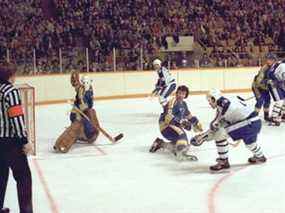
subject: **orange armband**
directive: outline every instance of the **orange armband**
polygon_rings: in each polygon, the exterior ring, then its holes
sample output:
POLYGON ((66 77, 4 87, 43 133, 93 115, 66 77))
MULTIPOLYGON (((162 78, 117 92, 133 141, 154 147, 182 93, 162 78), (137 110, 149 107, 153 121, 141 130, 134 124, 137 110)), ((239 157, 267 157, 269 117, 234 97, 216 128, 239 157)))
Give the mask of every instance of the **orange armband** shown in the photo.
POLYGON ((24 114, 23 111, 22 106, 20 105, 15 105, 17 106, 13 106, 8 109, 8 115, 10 118, 20 116, 24 114))

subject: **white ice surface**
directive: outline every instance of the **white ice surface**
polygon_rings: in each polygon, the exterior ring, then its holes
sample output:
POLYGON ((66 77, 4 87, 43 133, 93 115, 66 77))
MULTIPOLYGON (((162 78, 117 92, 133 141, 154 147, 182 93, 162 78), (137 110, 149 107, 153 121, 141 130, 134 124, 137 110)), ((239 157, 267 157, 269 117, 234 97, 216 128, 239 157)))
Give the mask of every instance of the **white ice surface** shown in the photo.
MULTIPOLYGON (((230 172, 218 174, 209 174, 208 167, 214 163, 217 156, 214 142, 206 143, 199 147, 193 147, 192 152, 199 158, 199 162, 178 162, 168 153, 149 153, 148 150, 154 139, 160 135, 158 127, 158 119, 161 109, 157 100, 141 99, 129 99, 127 100, 97 101, 95 105, 100 122, 107 131, 114 135, 122 132, 125 136, 121 143, 116 145, 110 145, 107 139, 101 135, 95 145, 76 144, 68 154, 56 154, 51 150, 56 139, 69 123, 68 116, 70 104, 54 105, 36 107, 36 126, 38 154, 36 158, 30 158, 30 164, 33 176, 33 197, 35 213, 42 213, 56 212, 65 213, 207 213, 285 213, 284 159, 285 155, 284 124, 279 127, 271 127, 264 125, 258 140, 268 158, 268 162, 262 165, 252 166, 244 166, 251 154, 242 143, 236 148, 231 148, 229 154, 232 167, 230 172), (39 166, 43 176, 40 176, 36 169, 36 162, 39 166)), ((191 112, 199 118, 206 130, 215 112, 207 106, 207 102, 204 96, 190 96, 188 102, 191 112)), ((12 212, 18 212, 18 208, 16 196, 16 186, 11 175, 10 177, 5 206, 11 208, 12 212)), ((250 97, 249 93, 241 96, 250 97)), ((253 100, 248 102, 253 106, 253 100)))

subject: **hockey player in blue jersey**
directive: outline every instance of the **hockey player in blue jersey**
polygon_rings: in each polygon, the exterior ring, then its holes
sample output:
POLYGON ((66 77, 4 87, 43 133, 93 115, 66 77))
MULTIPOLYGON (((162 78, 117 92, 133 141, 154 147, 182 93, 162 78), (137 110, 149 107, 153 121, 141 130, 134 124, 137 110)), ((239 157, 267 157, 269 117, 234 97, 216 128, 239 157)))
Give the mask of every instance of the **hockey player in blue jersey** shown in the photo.
POLYGON ((275 103, 274 102, 271 119, 272 124, 279 126, 281 121, 282 121, 282 117, 285 118, 285 102, 284 104, 285 98, 285 60, 279 62, 276 55, 272 53, 268 53, 266 56, 267 64, 271 67, 267 70, 266 75, 266 80, 265 80, 269 88, 270 95, 271 95, 275 103))
POLYGON ((192 127, 196 131, 202 131, 202 127, 200 123, 197 118, 191 114, 185 101, 183 100, 188 97, 189 91, 188 87, 184 86, 179 86, 176 92, 176 96, 173 98, 165 105, 163 113, 161 113, 159 120, 160 131, 164 138, 165 138, 171 142, 167 142, 159 138, 154 141, 149 151, 151 152, 155 152, 160 149, 166 149, 173 153, 177 158, 179 160, 197 160, 197 156, 187 154, 189 147, 188 139, 186 133, 184 129, 190 131, 192 127))
POLYGON ((269 68, 270 67, 266 64, 260 69, 258 73, 254 78, 252 85, 252 90, 256 99, 255 110, 258 113, 258 115, 261 110, 263 107, 264 115, 264 120, 270 122, 269 113, 271 100, 268 86, 265 82, 265 76, 266 72, 269 68))
POLYGON ((167 99, 176 88, 176 82, 175 80, 168 69, 161 65, 162 64, 161 60, 157 59, 156 58, 153 62, 153 64, 154 68, 158 75, 158 79, 154 89, 152 92, 152 96, 157 95, 159 96, 159 101, 162 106, 164 106, 167 102, 168 101, 167 99))
POLYGON ((216 109, 216 114, 215 118, 210 125, 210 129, 204 133, 196 136, 191 139, 191 144, 196 145, 201 145, 205 141, 209 140, 210 137, 218 141, 216 137, 220 137, 220 143, 216 143, 217 149, 219 154, 218 163, 210 167, 210 171, 219 171, 224 169, 231 168, 228 160, 228 145, 227 138, 226 134, 234 140, 234 141, 241 140, 245 143, 246 147, 253 153, 253 156, 248 159, 249 163, 253 164, 266 162, 266 158, 257 142, 257 137, 261 129, 262 124, 260 119, 255 111, 249 106, 236 97, 232 98, 227 98, 223 96, 219 90, 211 90, 207 95, 207 99, 210 106, 214 109, 216 109), (219 132, 221 129, 226 131, 219 132))

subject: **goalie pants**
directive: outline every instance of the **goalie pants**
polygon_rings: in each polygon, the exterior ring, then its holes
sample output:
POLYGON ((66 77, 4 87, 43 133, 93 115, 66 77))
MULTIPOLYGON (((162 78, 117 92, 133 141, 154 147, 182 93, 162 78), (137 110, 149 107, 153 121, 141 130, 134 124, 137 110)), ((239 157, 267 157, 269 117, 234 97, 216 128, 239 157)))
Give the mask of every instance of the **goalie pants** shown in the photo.
POLYGON ((9 175, 9 168, 12 170, 14 178, 17 184, 17 190, 20 213, 33 213, 32 206, 32 182, 31 173, 26 155, 24 154, 22 149, 22 145, 17 144, 12 141, 3 141, 5 142, 0 141, 0 209, 4 208, 3 207, 6 191, 9 175))

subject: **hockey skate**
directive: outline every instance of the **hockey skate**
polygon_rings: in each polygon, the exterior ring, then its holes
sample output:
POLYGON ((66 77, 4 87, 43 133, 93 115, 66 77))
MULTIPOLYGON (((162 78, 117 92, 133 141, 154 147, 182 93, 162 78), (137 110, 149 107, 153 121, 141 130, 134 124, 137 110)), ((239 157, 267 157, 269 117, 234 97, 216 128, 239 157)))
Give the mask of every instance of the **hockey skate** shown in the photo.
POLYGON ((156 138, 151 147, 149 151, 149 152, 153 153, 162 148, 162 145, 164 141, 161 139, 160 138, 156 138))
POLYGON ((4 208, 0 210, 0 213, 9 213, 10 211, 10 209, 8 208, 4 208))
POLYGON ((283 114, 281 118, 281 121, 284 122, 285 122, 285 114, 283 114))
POLYGON ((265 163, 267 159, 266 158, 265 156, 260 157, 254 156, 252 158, 251 156, 248 160, 249 163, 252 164, 265 163))
POLYGON ((271 122, 271 120, 268 114, 269 113, 264 113, 264 121, 267 122, 271 122))
POLYGON ((219 160, 218 159, 217 164, 214 165, 209 167, 210 171, 219 171, 230 168, 230 163, 229 165, 228 159, 224 159, 218 158, 219 160))
POLYGON ((268 119, 268 125, 271 126, 280 126, 281 122, 275 118, 271 117, 268 119))

